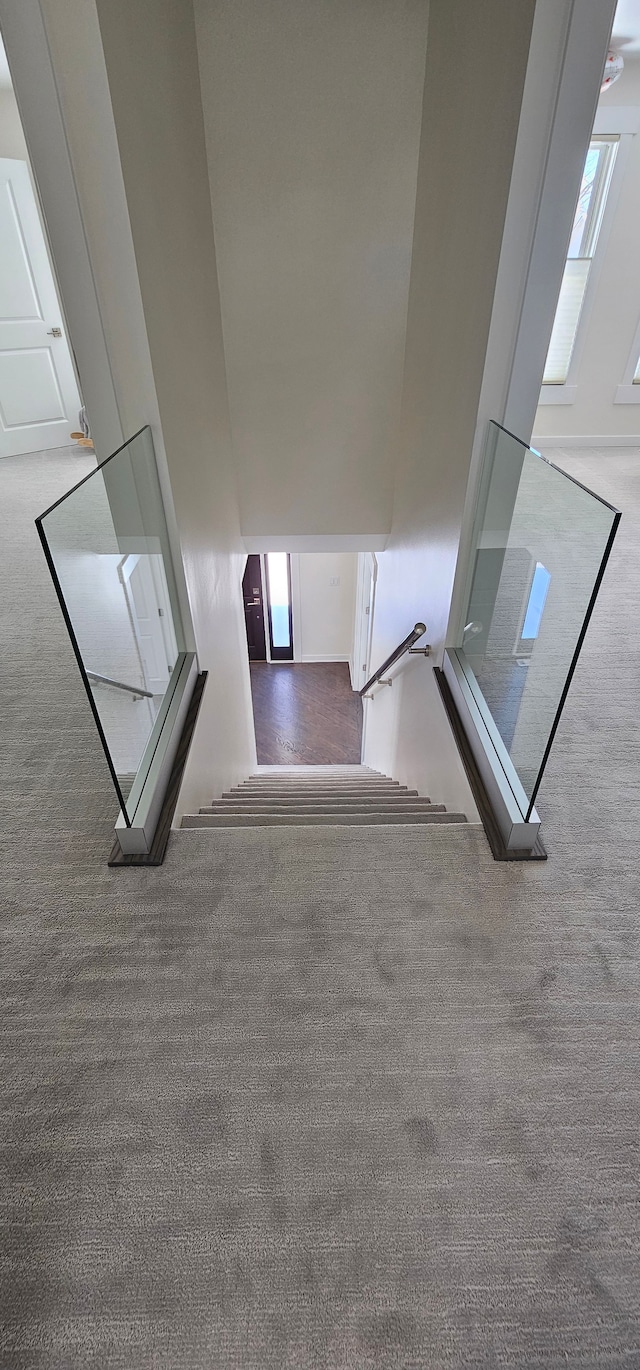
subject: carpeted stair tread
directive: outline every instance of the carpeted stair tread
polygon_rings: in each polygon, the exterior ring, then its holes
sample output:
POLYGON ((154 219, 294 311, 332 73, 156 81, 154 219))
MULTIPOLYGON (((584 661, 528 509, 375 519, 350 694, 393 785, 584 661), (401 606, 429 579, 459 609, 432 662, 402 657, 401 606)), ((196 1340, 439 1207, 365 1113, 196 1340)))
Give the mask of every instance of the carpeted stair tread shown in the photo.
POLYGON ((242 778, 242 783, 247 784, 280 783, 321 783, 325 782, 342 783, 359 783, 370 784, 399 783, 394 778, 378 774, 362 772, 355 768, 350 772, 339 772, 331 770, 321 771, 316 775, 302 769, 298 772, 294 770, 281 773, 274 771, 242 778))
POLYGON ((443 811, 445 806, 432 804, 429 800, 417 798, 391 803, 380 801, 324 801, 320 800, 298 801, 262 801, 258 800, 244 803, 234 801, 216 800, 209 805, 200 807, 199 813, 214 813, 218 812, 235 813, 253 812, 258 813, 272 812, 276 813, 351 812, 394 812, 443 811))
POLYGON ((428 795, 418 795, 414 791, 392 795, 342 795, 335 793, 324 795, 318 790, 312 790, 308 795, 222 795, 208 801, 207 808, 212 804, 225 804, 230 807, 238 808, 258 804, 262 807, 272 804, 283 804, 287 808, 308 804, 366 804, 382 804, 386 806, 398 804, 428 804, 432 803, 428 795))
POLYGON ((376 791, 382 789, 403 789, 407 786, 399 785, 397 781, 387 780, 376 780, 372 781, 362 780, 334 780, 329 776, 320 780, 293 780, 279 781, 275 780, 253 781, 245 781, 240 785, 232 785, 233 789, 249 790, 270 789, 294 790, 299 789, 368 789, 376 791))
POLYGON ((262 766, 247 779, 259 779, 269 775, 274 775, 281 777, 307 775, 313 778, 324 775, 362 775, 386 778, 383 773, 369 767, 359 764, 296 765, 279 764, 270 766, 266 765, 262 766))
POLYGON ((465 814, 442 811, 435 812, 426 810, 412 813, 343 812, 304 814, 299 812, 290 814, 264 813, 201 814, 183 815, 182 828, 210 828, 284 826, 329 825, 333 826, 352 825, 359 826, 405 824, 446 824, 467 823, 465 814))
POLYGON ((418 797, 418 792, 414 790, 386 790, 376 791, 324 789, 319 787, 305 790, 282 791, 278 790, 258 791, 244 791, 236 789, 223 792, 220 798, 228 800, 248 800, 261 798, 268 800, 289 799, 293 800, 320 797, 327 799, 339 798, 352 799, 369 799, 384 798, 390 800, 402 798, 418 797))
POLYGON ((408 787, 387 785, 381 786, 347 785, 326 784, 322 785, 259 786, 234 786, 227 792, 245 795, 259 795, 281 794, 288 795, 315 793, 373 794, 398 794, 407 791, 408 787))
POLYGON ((396 803, 425 797, 413 792, 398 794, 383 793, 379 795, 357 793, 353 794, 313 791, 306 793, 297 793, 292 795, 276 794, 261 795, 257 794, 241 796, 237 794, 227 793, 220 796, 213 796, 211 802, 215 802, 219 798, 225 801, 240 804, 249 804, 254 802, 294 804, 312 802, 335 803, 396 803))
POLYGON ((301 770, 298 774, 294 771, 280 773, 270 772, 243 778, 243 783, 259 784, 264 783, 286 783, 303 781, 310 783, 319 783, 325 781, 334 781, 340 783, 367 783, 371 784, 388 783, 398 783, 394 778, 360 771, 355 769, 351 772, 319 771, 318 775, 314 775, 310 772, 301 770))
POLYGON ((337 768, 292 768, 256 773, 200 808, 199 813, 183 815, 182 828, 235 828, 294 826, 354 826, 420 824, 463 824, 467 822, 465 814, 447 812, 446 807, 384 775, 355 766, 341 771, 337 768))

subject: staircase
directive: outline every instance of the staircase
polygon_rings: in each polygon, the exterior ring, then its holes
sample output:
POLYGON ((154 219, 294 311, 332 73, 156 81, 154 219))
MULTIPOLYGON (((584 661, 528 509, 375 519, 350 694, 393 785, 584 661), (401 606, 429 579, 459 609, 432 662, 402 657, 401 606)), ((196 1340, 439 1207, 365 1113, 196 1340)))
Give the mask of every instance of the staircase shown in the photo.
POLYGON ((263 769, 194 814, 183 815, 182 828, 222 828, 317 825, 466 824, 465 814, 448 812, 446 808, 366 766, 281 766, 263 769))

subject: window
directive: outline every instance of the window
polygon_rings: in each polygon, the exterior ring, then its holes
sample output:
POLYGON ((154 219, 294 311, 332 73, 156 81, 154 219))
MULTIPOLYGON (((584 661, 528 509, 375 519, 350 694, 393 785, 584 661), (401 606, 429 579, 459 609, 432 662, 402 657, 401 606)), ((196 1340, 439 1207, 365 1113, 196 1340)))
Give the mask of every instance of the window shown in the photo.
POLYGON ((548 592, 551 576, 542 563, 537 561, 533 577, 520 638, 526 641, 534 641, 538 635, 548 592))
POLYGON ((292 623, 290 569, 288 553, 270 552, 266 554, 270 647, 271 660, 293 660, 293 646, 292 623))
MULTIPOLYGON (((543 379, 543 385, 562 385, 566 382, 585 296, 589 275, 599 236, 619 140, 617 137, 594 137, 591 142, 585 164, 582 181, 543 379)), ((640 364, 638 378, 640 382, 640 364)))

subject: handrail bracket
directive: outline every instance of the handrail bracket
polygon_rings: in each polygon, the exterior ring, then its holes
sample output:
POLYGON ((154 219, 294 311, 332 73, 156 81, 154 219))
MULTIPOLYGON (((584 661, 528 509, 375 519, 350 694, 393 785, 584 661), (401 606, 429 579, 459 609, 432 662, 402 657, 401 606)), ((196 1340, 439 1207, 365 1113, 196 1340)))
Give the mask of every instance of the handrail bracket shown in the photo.
POLYGON ((362 698, 373 699, 373 695, 367 693, 374 684, 385 684, 391 686, 394 682, 389 678, 383 678, 385 672, 401 658, 404 654, 429 656, 431 649, 429 645, 416 650, 413 645, 426 631, 426 625, 420 622, 415 624, 413 629, 407 637, 384 662, 381 666, 367 682, 359 692, 362 698))

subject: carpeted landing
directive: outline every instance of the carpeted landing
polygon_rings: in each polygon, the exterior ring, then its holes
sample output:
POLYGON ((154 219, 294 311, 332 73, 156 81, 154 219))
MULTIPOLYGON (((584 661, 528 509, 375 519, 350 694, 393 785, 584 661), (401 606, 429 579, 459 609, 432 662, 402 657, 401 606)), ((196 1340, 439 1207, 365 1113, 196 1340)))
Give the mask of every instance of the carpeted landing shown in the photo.
POLYGON ((603 925, 603 946, 595 948, 559 890, 554 930, 542 915, 535 876, 526 871, 519 912, 496 909, 516 881, 490 860, 480 831, 379 829, 364 843, 362 831, 286 830, 188 832, 173 838, 161 882, 150 871, 96 872, 91 882, 74 870, 38 912, 22 904, 6 943, 2 986, 5 1009, 3 1363, 8 1366, 202 1367, 527 1365, 573 1363, 640 1363, 637 1271, 637 1061, 620 1039, 637 1025, 637 1013, 609 958, 606 919, 596 887, 589 898, 592 920, 603 925))
MULTIPOLYGON (((448 1370, 464 1367, 639 1367, 640 1359, 639 1047, 637 701, 638 641, 627 628, 623 651, 614 651, 625 623, 633 587, 640 490, 612 565, 541 800, 549 862, 519 866, 494 864, 482 832, 470 825, 417 828, 272 828, 174 833, 161 870, 106 868, 114 805, 52 592, 24 511, 47 505, 57 482, 71 484, 63 456, 1 463, 4 544, 2 756, 11 764, 5 798, 0 977, 2 1084, 0 1103, 0 1367, 13 1370, 448 1370)), ((598 487, 629 503, 638 457, 625 455, 598 487)))
POLYGON ((632 887, 612 929, 606 891, 593 873, 580 915, 560 882, 550 922, 534 871, 505 869, 491 861, 481 831, 452 829, 351 830, 268 829, 176 833, 162 874, 71 870, 41 908, 17 907, 4 961, 3 1366, 70 1368, 339 1367, 640 1365, 638 1309, 637 1050, 638 1005, 625 952, 634 933, 632 887))

